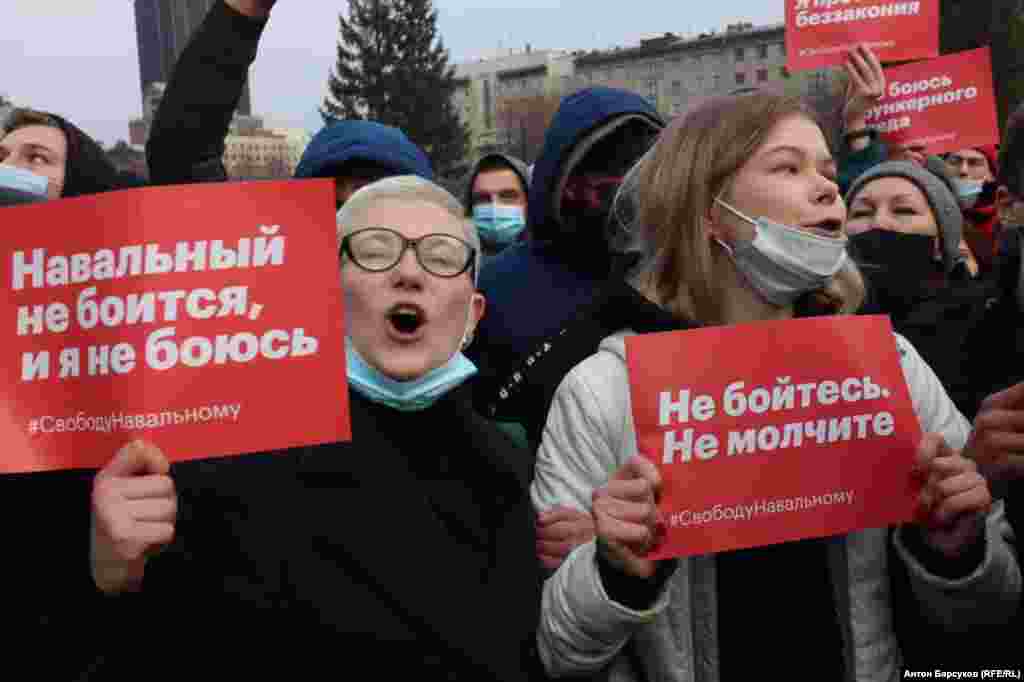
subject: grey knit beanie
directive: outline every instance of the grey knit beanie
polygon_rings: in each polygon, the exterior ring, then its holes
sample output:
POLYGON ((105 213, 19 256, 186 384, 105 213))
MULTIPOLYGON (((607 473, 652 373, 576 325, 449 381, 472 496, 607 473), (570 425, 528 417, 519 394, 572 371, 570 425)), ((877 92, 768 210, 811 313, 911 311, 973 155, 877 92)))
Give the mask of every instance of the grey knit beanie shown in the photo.
POLYGON ((965 260, 958 249, 963 233, 963 218, 961 209, 956 198, 945 181, 933 173, 915 163, 902 161, 888 161, 871 168, 856 179, 847 193, 845 200, 848 207, 852 205, 858 193, 871 181, 886 177, 898 177, 908 180, 920 189, 931 207, 940 233, 944 268, 947 273, 951 272, 956 264, 965 260))

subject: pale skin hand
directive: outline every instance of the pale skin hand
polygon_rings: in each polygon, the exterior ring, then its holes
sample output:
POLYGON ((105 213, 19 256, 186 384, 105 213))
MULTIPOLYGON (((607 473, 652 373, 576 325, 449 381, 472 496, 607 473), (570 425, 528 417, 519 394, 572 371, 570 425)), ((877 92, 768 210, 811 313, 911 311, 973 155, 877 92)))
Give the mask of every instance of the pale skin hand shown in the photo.
MULTIPOLYGON (((886 84, 885 74, 881 64, 872 50, 865 45, 858 45, 849 54, 842 66, 848 77, 848 82, 843 113, 844 125, 846 134, 866 129, 866 114, 884 96, 886 84)), ((869 145, 869 138, 861 137, 851 141, 850 146, 852 151, 861 151, 869 145)))
POLYGON ((121 448, 109 464, 98 473, 94 481, 92 499, 92 533, 90 555, 93 580, 101 591, 110 594, 140 590, 147 558, 173 540, 177 510, 177 498, 168 460, 155 446, 137 440, 121 448))
POLYGON ((552 571, 557 569, 572 550, 594 538, 595 534, 593 515, 575 509, 564 507, 555 507, 538 515, 537 524, 537 552, 538 558, 544 567, 552 571))
POLYGON ((917 518, 927 544, 933 549, 950 559, 960 556, 980 537, 984 527, 984 518, 991 506, 992 500, 986 479, 978 472, 976 464, 950 448, 939 434, 926 434, 919 445, 916 472, 925 481, 918 502, 917 518))
POLYGON ((635 456, 619 469, 608 483, 593 492, 593 510, 598 550, 609 563, 622 573, 639 578, 650 578, 655 572, 659 562, 644 558, 664 537, 663 527, 659 522, 657 504, 662 483, 660 474, 654 464, 642 457, 635 456))
POLYGON ((257 18, 265 18, 269 16, 271 10, 275 4, 277 0, 226 0, 227 5, 236 11, 246 16, 257 18))

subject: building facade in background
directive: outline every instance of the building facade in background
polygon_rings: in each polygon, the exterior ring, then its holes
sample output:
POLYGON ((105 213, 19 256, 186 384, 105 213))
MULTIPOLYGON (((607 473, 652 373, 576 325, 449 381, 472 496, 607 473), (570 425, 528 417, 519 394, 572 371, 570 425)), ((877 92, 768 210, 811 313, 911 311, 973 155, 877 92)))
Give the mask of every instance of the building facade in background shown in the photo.
POLYGON ((239 179, 287 179, 292 177, 310 137, 306 131, 287 129, 261 129, 243 135, 229 134, 225 139, 225 150, 223 162, 229 176, 239 179))
POLYGON ((562 98, 586 87, 601 85, 628 90, 644 96, 667 120, 679 115, 707 98, 753 88, 770 88, 811 95, 825 95, 832 87, 833 71, 825 70, 790 75, 784 68, 786 63, 784 24, 757 26, 741 22, 721 30, 687 38, 671 33, 640 41, 639 45, 598 51, 529 50, 509 56, 456 65, 459 86, 454 96, 456 105, 471 131, 470 162, 491 151, 510 152, 532 163, 543 142, 543 135, 562 98))
POLYGON ((551 101, 560 99, 565 83, 571 80, 573 66, 571 53, 564 50, 532 50, 528 45, 524 51, 500 57, 455 65, 457 88, 453 96, 455 105, 470 132, 469 160, 494 151, 504 151, 529 160, 535 150, 536 125, 532 119, 538 117, 524 113, 548 109, 551 101))
POLYGON ((768 87, 786 80, 784 24, 756 27, 748 23, 729 25, 725 31, 702 34, 694 38, 683 38, 672 33, 642 41, 639 46, 584 53, 576 56, 574 88, 602 85, 630 90, 642 95, 666 118, 671 118, 711 96, 723 95, 743 89, 768 87))

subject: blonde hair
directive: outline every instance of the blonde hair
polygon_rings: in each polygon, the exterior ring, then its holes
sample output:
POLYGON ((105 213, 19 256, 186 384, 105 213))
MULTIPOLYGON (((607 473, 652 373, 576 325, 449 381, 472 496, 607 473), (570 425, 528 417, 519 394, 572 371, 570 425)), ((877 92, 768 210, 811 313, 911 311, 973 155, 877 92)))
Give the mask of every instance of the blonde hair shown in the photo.
MULTIPOLYGON (((639 289, 678 316, 709 324, 722 322, 723 298, 717 266, 723 260, 714 256, 705 226, 715 198, 727 191, 734 177, 779 122, 792 116, 803 116, 817 123, 817 117, 799 98, 764 92, 712 99, 675 121, 662 133, 655 145, 627 177, 621 190, 630 195, 637 217, 630 229, 630 242, 626 250, 641 252, 643 259, 634 279, 639 289)), ((824 291, 810 292, 795 303, 795 315, 854 313, 864 300, 864 282, 856 266, 849 260, 824 291)))
POLYGON ((337 236, 339 247, 344 237, 356 227, 359 216, 379 202, 388 200, 410 202, 423 202, 439 207, 451 215, 454 221, 463 227, 467 241, 474 250, 474 283, 479 276, 481 253, 480 239, 474 223, 466 218, 466 214, 462 204, 449 192, 440 186, 419 176, 404 175, 384 178, 364 186, 351 195, 338 211, 336 215, 337 236))

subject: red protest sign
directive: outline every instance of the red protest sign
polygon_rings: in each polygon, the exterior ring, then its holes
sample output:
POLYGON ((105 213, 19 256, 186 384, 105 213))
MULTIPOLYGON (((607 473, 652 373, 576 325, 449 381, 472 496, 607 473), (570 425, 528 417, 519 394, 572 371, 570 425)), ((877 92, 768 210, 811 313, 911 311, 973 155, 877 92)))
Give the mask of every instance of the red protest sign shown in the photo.
POLYGON ((887 316, 813 318, 627 337, 626 345, 633 415, 639 452, 657 464, 664 479, 660 509, 667 526, 667 538, 651 559, 712 553, 885 526, 911 519, 919 486, 910 476, 922 432, 912 407, 887 316))
POLYGON ((319 181, 226 183, 140 189, 3 209, 4 230, 0 242, 0 280, 8 291, 0 310, 6 340, 0 362, 3 372, 0 473, 103 467, 122 444, 139 437, 153 442, 174 461, 255 452, 350 438, 344 363, 343 316, 338 272, 333 183, 319 181))
POLYGON ((980 48, 911 64, 886 69, 887 91, 879 103, 869 111, 866 118, 868 126, 879 131, 888 143, 899 146, 924 146, 929 155, 998 143, 999 137, 990 49, 980 48))
POLYGON ((883 62, 894 62, 933 57, 939 54, 939 0, 923 0, 912 2, 899 2, 888 0, 786 0, 786 24, 785 28, 787 67, 790 71, 812 70, 841 64, 849 51, 858 44, 867 44, 883 62))

